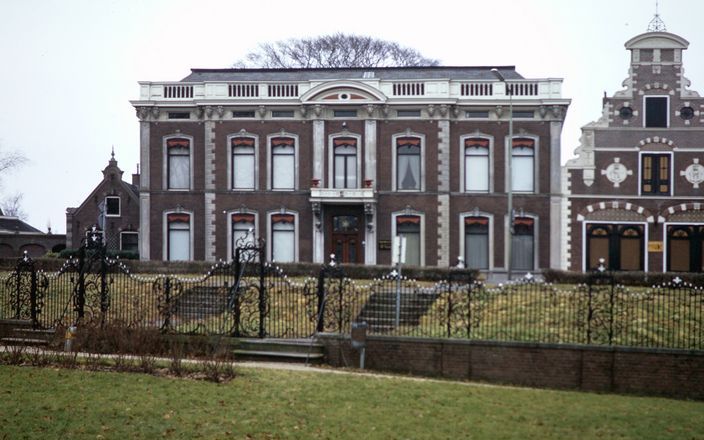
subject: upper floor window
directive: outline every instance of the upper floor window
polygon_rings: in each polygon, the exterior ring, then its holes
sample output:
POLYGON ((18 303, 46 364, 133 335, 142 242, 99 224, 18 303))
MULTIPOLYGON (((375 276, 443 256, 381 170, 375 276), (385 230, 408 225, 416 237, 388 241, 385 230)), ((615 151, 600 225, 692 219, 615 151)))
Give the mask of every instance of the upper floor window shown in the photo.
POLYGON ((422 142, 420 137, 400 137, 396 139, 396 187, 398 190, 421 191, 421 148, 422 142))
POLYGON ((275 214, 271 215, 271 255, 272 261, 279 262, 291 262, 296 261, 296 243, 295 216, 292 214, 285 213, 283 214, 275 214))
POLYGON ((105 216, 112 216, 117 217, 121 215, 121 205, 119 196, 107 196, 105 199, 105 216))
POLYGON ((464 140, 464 187, 465 191, 489 192, 489 152, 490 140, 485 138, 468 138, 464 140))
POLYGON ((271 163, 271 189, 278 189, 291 190, 295 189, 296 167, 296 162, 295 158, 296 150, 296 139, 289 137, 275 137, 270 139, 271 163))
POLYGON ((512 160, 511 167, 512 171, 511 175, 512 187, 512 191, 523 192, 534 192, 535 188, 534 182, 535 156, 535 140, 530 138, 514 138, 512 145, 512 160))
POLYGON ((669 112, 668 109, 669 106, 668 97, 662 96, 644 96, 645 106, 645 113, 644 117, 645 127, 661 128, 668 127, 669 112))
POLYGON ((357 117, 357 110, 353 110, 345 109, 343 110, 335 110, 334 109, 333 114, 335 118, 352 118, 357 117))
POLYGON ((641 193, 655 195, 670 195, 670 154, 643 154, 641 157, 642 162, 641 179, 641 193))
POLYGON ((231 139, 232 181, 232 189, 255 189, 255 171, 256 167, 255 158, 255 154, 256 140, 251 137, 236 137, 231 139))
POLYGON ((190 189, 190 174, 191 170, 190 151, 190 140, 182 138, 171 138, 166 141, 167 153, 167 189, 190 189))
POLYGON ((333 139, 333 160, 334 188, 358 188, 357 177, 357 139, 350 137, 339 137, 333 139))
POLYGON ((183 261, 191 259, 191 218, 190 214, 184 213, 171 213, 166 216, 167 225, 166 252, 167 260, 172 261, 183 261))

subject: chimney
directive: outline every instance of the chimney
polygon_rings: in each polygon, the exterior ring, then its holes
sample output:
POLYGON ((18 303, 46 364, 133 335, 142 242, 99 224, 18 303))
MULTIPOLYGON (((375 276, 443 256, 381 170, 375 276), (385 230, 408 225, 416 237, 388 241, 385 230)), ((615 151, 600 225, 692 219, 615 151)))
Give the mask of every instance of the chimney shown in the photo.
POLYGON ((140 183, 140 175, 139 164, 137 164, 137 172, 133 174, 132 175, 132 184, 136 186, 137 187, 139 187, 140 183))

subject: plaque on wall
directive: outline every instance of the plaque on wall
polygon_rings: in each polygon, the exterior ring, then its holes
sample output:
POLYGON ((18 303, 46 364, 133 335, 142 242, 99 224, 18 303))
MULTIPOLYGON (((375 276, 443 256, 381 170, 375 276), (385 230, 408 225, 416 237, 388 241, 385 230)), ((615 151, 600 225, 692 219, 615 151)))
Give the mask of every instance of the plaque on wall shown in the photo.
POLYGON ((661 241, 649 241, 648 244, 648 252, 663 252, 663 242, 661 241))
POLYGON ((392 246, 392 244, 391 240, 379 240, 378 243, 378 249, 381 250, 391 250, 392 246))

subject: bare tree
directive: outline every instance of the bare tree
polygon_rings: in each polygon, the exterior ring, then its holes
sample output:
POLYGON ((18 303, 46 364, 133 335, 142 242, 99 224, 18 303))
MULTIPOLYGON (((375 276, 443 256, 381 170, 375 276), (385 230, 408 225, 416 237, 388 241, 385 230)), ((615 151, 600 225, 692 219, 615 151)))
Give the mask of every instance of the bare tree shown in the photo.
POLYGON ((233 67, 288 68, 335 68, 358 67, 435 66, 439 64, 438 60, 427 58, 414 49, 403 47, 396 43, 365 36, 349 35, 340 33, 310 38, 292 39, 269 43, 262 43, 257 48, 246 55, 244 59, 235 63, 233 67))
POLYGON ((25 221, 28 217, 27 213, 23 210, 22 205, 23 193, 16 193, 13 195, 7 196, 0 204, 0 211, 2 211, 5 216, 17 217, 25 221))
POLYGON ((22 154, 18 152, 12 151, 3 151, 0 148, 0 179, 8 172, 19 167, 27 162, 27 158, 22 154))

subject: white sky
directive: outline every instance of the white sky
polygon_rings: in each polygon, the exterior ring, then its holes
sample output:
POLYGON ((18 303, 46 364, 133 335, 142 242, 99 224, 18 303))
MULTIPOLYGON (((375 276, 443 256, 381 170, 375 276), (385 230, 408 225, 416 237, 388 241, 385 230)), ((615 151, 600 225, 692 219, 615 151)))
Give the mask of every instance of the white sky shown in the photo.
MULTIPOLYGON (((101 170, 107 165, 112 145, 128 182, 138 163, 139 130, 136 115, 128 100, 138 98, 138 80, 169 81, 184 78, 192 68, 226 68, 261 42, 343 31, 397 41, 447 65, 513 65, 526 78, 564 77, 563 96, 572 100, 562 137, 562 163, 571 156, 578 143, 580 127, 600 116, 603 91, 613 94, 627 75, 628 58, 624 42, 645 30, 655 11, 654 0, 534 0, 392 1, 368 0, 338 1, 94 0, 6 0, 0 10, 0 83, 3 87, 0 100, 0 149, 22 151, 31 161, 19 171, 1 177, 0 198, 15 192, 25 193, 23 205, 32 225, 45 231, 49 222, 55 233, 65 233, 65 208, 78 206, 102 179, 101 170)), ((685 70, 694 90, 704 89, 704 34, 702 30, 704 0, 660 0, 660 14, 668 29, 690 41, 691 46, 684 56, 685 70)))

